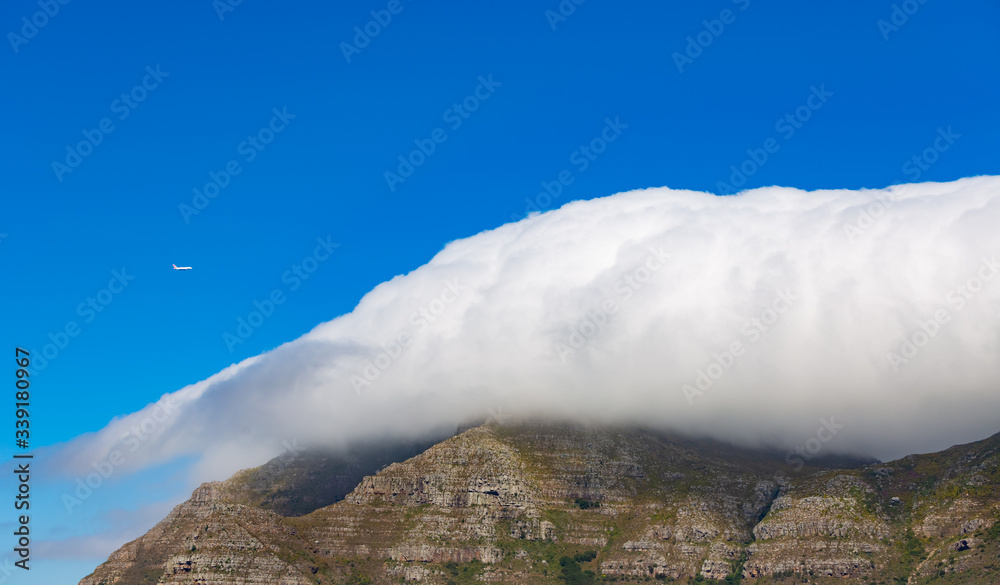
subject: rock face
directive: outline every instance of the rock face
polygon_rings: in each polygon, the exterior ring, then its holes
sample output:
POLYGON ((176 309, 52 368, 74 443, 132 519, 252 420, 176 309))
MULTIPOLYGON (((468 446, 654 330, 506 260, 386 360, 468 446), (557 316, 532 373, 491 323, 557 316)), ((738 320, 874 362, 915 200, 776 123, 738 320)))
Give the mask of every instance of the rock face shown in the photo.
POLYGON ((280 466, 275 462, 202 487, 144 536, 122 547, 80 584, 374 584, 412 582, 439 584, 477 583, 538 584, 744 578, 744 582, 879 583, 1000 583, 1000 436, 933 455, 911 456, 896 462, 846 468, 808 467, 795 471, 778 456, 646 431, 526 423, 475 427, 366 476, 356 473, 408 456, 407 449, 375 450, 376 464, 305 454, 280 466))

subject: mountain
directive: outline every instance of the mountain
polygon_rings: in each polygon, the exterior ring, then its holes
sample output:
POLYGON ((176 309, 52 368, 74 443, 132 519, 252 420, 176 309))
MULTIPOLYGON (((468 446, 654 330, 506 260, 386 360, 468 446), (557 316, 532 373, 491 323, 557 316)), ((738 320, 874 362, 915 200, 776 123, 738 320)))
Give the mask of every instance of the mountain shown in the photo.
POLYGON ((79 585, 218 584, 300 585, 418 583, 444 585, 487 583, 519 585, 662 582, 894 584, 1000 584, 1000 435, 933 454, 909 456, 891 463, 814 460, 804 466, 787 464, 783 454, 749 450, 704 440, 692 440, 644 429, 602 428, 540 423, 490 424, 473 427, 425 449, 416 444, 360 448, 344 456, 311 451, 238 473, 227 481, 204 484, 145 535, 119 549, 79 585))

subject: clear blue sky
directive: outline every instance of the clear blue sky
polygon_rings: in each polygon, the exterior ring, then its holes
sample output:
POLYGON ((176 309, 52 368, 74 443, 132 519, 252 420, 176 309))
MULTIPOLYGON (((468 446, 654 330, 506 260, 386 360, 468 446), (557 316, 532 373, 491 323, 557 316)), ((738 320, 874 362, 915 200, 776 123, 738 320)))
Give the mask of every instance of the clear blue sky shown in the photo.
POLYGON ((0 7, 6 35, 2 54, 4 131, 0 220, 5 352, 19 346, 39 351, 72 320, 80 329, 33 379, 32 446, 55 444, 103 427, 109 420, 299 335, 351 309, 372 286, 424 264, 448 242, 524 216, 528 198, 543 208, 638 188, 661 186, 719 192, 737 167, 770 144, 772 151, 741 187, 855 188, 1000 173, 1000 112, 997 108, 1000 12, 997 2, 930 0, 892 24, 894 2, 768 3, 752 0, 676 3, 586 1, 558 20, 559 1, 490 3, 473 6, 412 1, 266 3, 248 0, 223 13, 209 0, 147 4, 73 1, 44 18, 36 1, 15 0, 0 7), (244 343, 227 345, 224 337, 276 288, 286 298, 244 343), (181 209, 233 160, 238 170, 202 211, 186 218, 181 209), (339 245, 294 291, 295 270, 326 236, 339 245), (389 6, 398 12, 362 49, 344 52, 360 29, 389 6), (402 183, 385 179, 418 144, 434 148, 402 183), (911 161, 951 128, 947 151, 931 153, 932 163, 911 161), (134 278, 120 292, 99 294, 121 269, 134 278), (568 183, 551 203, 536 195, 561 175, 568 183), (104 123, 100 144, 77 146, 104 123), (80 163, 68 172, 52 164, 80 163), (103 310, 87 309, 88 296, 103 310), (172 262, 194 270, 172 271, 172 262))

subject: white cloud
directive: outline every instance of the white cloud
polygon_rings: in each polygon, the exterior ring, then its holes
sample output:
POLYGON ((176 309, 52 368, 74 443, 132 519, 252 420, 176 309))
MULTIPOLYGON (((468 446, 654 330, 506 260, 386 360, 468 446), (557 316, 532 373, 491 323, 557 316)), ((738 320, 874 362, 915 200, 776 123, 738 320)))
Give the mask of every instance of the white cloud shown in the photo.
MULTIPOLYGON (((825 449, 889 457, 981 438, 1000 429, 1000 277, 983 285, 959 311, 946 297, 1000 252, 1000 177, 982 177, 941 184, 918 184, 878 191, 759 189, 732 197, 663 189, 638 191, 577 203, 450 244, 425 266, 374 288, 351 313, 319 326, 305 336, 179 392, 179 408, 123 465, 131 470, 185 454, 199 454, 198 479, 217 479, 279 453, 282 441, 337 443, 385 434, 413 435, 502 409, 507 418, 525 415, 575 416, 611 422, 641 422, 740 442, 788 447, 814 436, 821 417, 835 416, 845 427, 825 449), (887 358, 941 309, 951 317, 908 362, 895 370, 887 358), (736 341, 745 349, 704 392, 689 402, 681 388, 695 379, 736 341), (798 299, 772 321, 770 312, 778 291, 789 291, 798 299), (614 313, 584 325, 589 312, 606 306, 614 300, 614 313), (582 325, 591 336, 581 346, 571 330, 582 325)), ((154 415, 152 408, 114 421, 99 433, 78 438, 54 454, 71 473, 90 470, 134 424, 154 415)))

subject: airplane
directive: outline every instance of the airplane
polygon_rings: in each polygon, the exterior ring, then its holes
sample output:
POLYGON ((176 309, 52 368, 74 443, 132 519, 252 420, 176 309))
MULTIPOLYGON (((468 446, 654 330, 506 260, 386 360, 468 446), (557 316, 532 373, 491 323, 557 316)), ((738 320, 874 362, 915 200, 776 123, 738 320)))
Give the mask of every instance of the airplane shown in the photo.
POLYGON ((189 267, 179 267, 174 264, 172 265, 174 270, 190 270, 193 268, 189 267))

